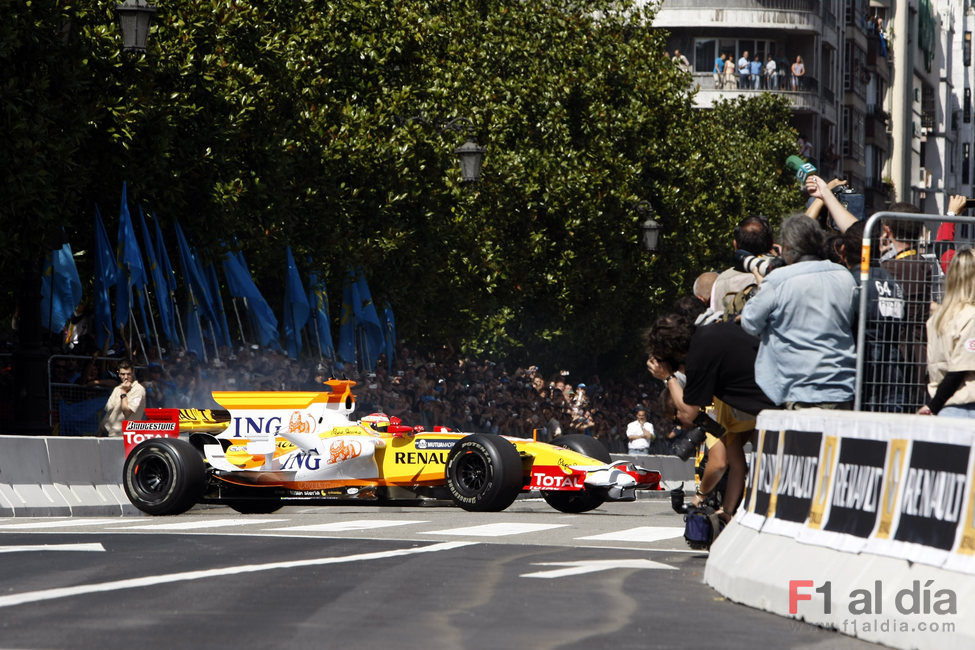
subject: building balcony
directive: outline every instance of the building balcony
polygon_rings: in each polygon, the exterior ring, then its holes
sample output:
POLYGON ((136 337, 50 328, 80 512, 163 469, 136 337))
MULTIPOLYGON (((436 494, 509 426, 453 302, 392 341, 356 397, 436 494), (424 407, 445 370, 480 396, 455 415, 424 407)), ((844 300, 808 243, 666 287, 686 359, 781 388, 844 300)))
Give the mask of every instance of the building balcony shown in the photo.
POLYGON ((664 0, 653 26, 669 29, 692 26, 698 28, 737 27, 748 25, 749 29, 763 29, 786 30, 819 34, 823 31, 824 23, 820 16, 822 10, 819 2, 815 0, 664 0))
POLYGON ((729 99, 752 96, 765 92, 771 92, 784 95, 788 97, 794 111, 798 113, 813 113, 822 114, 825 110, 819 95, 819 84, 817 78, 804 75, 800 89, 793 91, 791 87, 791 79, 788 75, 779 74, 778 89, 770 89, 766 87, 764 77, 759 88, 715 88, 713 73, 693 73, 694 84, 699 90, 695 96, 695 106, 699 108, 710 108, 714 102, 729 99))

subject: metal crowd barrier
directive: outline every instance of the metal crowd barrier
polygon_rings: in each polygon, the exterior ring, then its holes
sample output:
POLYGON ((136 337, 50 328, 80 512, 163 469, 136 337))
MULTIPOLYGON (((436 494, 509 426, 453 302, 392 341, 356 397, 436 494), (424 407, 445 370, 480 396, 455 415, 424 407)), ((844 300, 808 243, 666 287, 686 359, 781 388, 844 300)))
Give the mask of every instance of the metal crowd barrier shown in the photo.
POLYGON ((861 256, 860 325, 857 332, 856 392, 854 409, 860 411, 914 413, 927 401, 927 343, 926 322, 931 312, 931 303, 941 302, 944 279, 941 258, 947 250, 971 247, 975 221, 973 217, 883 212, 877 212, 865 224, 861 256), (902 250, 884 253, 889 240, 889 229, 910 229, 910 222, 923 225, 916 237, 896 237, 908 246, 902 250), (956 235, 951 241, 936 241, 936 234, 941 223, 956 223, 956 235), (869 305, 871 283, 876 290, 877 305, 869 305))
MULTIPOLYGON (((106 369, 114 369, 124 357, 98 357, 71 355, 52 355, 48 360, 48 368, 49 424, 56 435, 96 435, 101 410, 95 408, 95 402, 99 401, 103 407, 111 393, 113 387, 103 386, 93 386, 85 381, 84 374, 91 363, 98 364, 98 379, 105 379, 106 369), (79 413, 61 413, 65 407, 79 413), (86 408, 86 403, 90 403, 92 408, 86 408)), ((145 369, 136 367, 137 377, 142 377, 139 371, 145 369)))

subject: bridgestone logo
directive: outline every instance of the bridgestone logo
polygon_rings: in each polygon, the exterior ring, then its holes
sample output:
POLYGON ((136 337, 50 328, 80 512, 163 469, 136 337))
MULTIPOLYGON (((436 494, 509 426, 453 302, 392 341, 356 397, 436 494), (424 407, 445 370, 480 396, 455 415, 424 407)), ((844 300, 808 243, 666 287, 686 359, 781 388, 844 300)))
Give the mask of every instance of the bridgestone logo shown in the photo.
POLYGON ((176 431, 176 423, 170 422, 130 422, 125 430, 126 432, 147 431, 176 431))

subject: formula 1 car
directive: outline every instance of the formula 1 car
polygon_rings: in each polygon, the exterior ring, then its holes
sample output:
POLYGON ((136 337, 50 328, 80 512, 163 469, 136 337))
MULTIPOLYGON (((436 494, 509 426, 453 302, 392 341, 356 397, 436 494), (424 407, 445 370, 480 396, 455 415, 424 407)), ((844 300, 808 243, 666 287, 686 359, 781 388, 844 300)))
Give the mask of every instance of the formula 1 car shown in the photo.
POLYGON ((637 489, 659 489, 660 474, 623 461, 614 462, 601 442, 584 435, 563 435, 549 443, 492 434, 460 433, 437 427, 433 432, 401 424, 398 419, 375 413, 355 422, 349 418, 355 407, 351 380, 329 380, 324 392, 213 392, 214 400, 228 411, 185 409, 147 409, 147 420, 123 423, 127 455, 123 469, 123 485, 128 498, 138 509, 155 516, 182 513, 198 503, 220 503, 244 513, 270 513, 285 505, 312 504, 336 501, 371 501, 381 503, 446 499, 469 511, 501 511, 510 506, 519 494, 537 489, 549 505, 562 512, 577 513, 594 509, 606 501, 633 501, 637 489))

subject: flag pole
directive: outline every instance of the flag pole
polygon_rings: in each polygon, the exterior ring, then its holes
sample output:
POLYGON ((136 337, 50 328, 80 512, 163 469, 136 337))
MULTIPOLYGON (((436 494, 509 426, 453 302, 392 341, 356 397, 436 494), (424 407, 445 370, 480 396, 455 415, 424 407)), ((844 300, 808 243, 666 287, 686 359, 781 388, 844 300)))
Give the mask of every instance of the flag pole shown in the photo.
POLYGON ((152 295, 149 288, 149 284, 147 282, 144 286, 146 293, 145 304, 149 314, 149 318, 156 344, 156 345, 160 363, 163 357, 162 350, 157 328, 154 314, 151 305, 151 301, 152 295))
MULTIPOLYGON (((186 337, 183 327, 182 321, 181 314, 179 310, 177 302, 171 291, 170 294, 172 303, 175 313, 179 332, 178 333, 182 338, 182 346, 185 350, 187 348, 186 337)), ((178 340, 177 343, 181 343, 178 340)))
POLYGON ((248 345, 243 328, 237 304, 237 298, 232 296, 232 303, 241 337, 242 344, 246 346, 248 345))
POLYGON ((129 308, 130 320, 132 327, 129 331, 129 348, 131 351, 132 347, 131 340, 132 330, 135 330, 136 334, 136 338, 142 351, 143 357, 148 365, 148 357, 145 348, 144 343, 135 318, 134 317, 134 312, 131 305, 131 293, 130 296, 130 304, 129 308))

